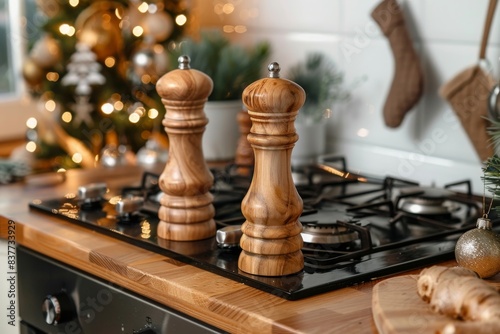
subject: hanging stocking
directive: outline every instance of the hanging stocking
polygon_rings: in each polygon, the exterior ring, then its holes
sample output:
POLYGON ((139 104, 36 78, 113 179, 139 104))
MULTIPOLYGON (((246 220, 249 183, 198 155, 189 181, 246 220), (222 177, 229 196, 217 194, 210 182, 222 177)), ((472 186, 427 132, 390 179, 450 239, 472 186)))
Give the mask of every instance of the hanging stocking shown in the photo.
POLYGON ((389 127, 394 128, 398 127, 402 122, 406 114, 419 100, 423 92, 423 72, 405 23, 403 13, 396 0, 384 0, 372 11, 372 17, 380 27, 383 33, 389 40, 395 63, 395 72, 390 90, 386 99, 383 112, 385 124, 389 127))

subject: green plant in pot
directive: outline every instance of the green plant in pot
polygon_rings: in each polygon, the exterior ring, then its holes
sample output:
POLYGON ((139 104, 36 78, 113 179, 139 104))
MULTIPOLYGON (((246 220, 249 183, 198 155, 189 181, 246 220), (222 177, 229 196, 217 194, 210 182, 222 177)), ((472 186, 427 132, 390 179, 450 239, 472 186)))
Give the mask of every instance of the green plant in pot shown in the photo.
POLYGON ((262 73, 265 68, 265 62, 268 58, 270 54, 270 45, 266 42, 261 42, 250 48, 244 48, 243 46, 233 43, 218 31, 204 31, 200 33, 200 40, 188 39, 181 42, 179 47, 173 54, 173 61, 177 61, 178 56, 183 55, 188 55, 191 59, 191 68, 199 70, 205 73, 213 80, 214 86, 212 94, 208 97, 209 101, 236 100, 240 100, 243 90, 251 83, 261 78, 262 73))
POLYGON ((189 55, 191 68, 199 70, 210 76, 213 81, 213 90, 205 106, 205 112, 209 121, 203 137, 203 150, 206 160, 229 160, 234 158, 238 140, 240 135, 237 120, 237 115, 242 109, 242 103, 241 99, 243 90, 251 83, 261 78, 270 54, 270 45, 266 42, 260 42, 248 49, 233 43, 218 31, 202 31, 199 40, 189 39, 181 42, 179 47, 172 55, 172 60, 176 62, 179 55, 189 55))
POLYGON ((301 86, 304 90, 306 94, 306 100, 299 114, 298 122, 314 123, 319 122, 329 117, 330 111, 334 103, 348 100, 351 94, 343 88, 344 79, 344 74, 335 65, 332 61, 327 58, 323 53, 309 53, 303 62, 300 62, 290 68, 287 78, 301 86))
POLYGON ((326 120, 331 116, 331 109, 335 103, 349 100, 350 94, 343 86, 344 80, 344 74, 323 53, 309 53, 303 62, 300 62, 289 69, 287 78, 301 86, 304 90, 306 94, 306 100, 298 115, 295 124, 299 138, 292 153, 292 164, 298 166, 313 163, 317 160, 318 156, 324 153, 326 145, 326 120))

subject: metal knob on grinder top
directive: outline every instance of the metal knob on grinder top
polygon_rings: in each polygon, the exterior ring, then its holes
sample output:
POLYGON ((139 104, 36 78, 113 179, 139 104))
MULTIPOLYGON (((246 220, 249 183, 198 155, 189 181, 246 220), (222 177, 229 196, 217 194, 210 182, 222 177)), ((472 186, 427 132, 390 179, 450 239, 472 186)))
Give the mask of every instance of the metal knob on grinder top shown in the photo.
POLYGON ((303 202, 296 189, 291 175, 291 152, 298 138, 295 130, 294 121, 305 100, 305 92, 300 86, 293 82, 279 77, 280 67, 278 63, 272 63, 268 66, 269 77, 258 80, 247 87, 243 93, 243 101, 253 124, 247 138, 254 151, 254 173, 250 187, 241 204, 242 212, 246 220, 241 229, 243 234, 240 241, 241 252, 238 263, 239 269, 250 274, 265 276, 280 276, 300 272, 304 266, 304 258, 301 250, 303 243, 301 235, 302 227, 299 218, 303 210, 303 202))

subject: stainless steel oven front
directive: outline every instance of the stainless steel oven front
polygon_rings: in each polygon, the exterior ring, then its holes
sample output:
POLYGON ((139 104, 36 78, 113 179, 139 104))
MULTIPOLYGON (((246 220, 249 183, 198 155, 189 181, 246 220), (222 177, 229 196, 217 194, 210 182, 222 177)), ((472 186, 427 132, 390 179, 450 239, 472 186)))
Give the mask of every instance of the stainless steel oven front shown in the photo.
POLYGON ((48 333, 53 334, 72 333, 127 333, 131 334, 178 333, 221 333, 222 331, 179 312, 156 303, 114 284, 95 277, 19 245, 17 251, 18 256, 19 312, 21 320, 21 334, 31 334, 48 333))

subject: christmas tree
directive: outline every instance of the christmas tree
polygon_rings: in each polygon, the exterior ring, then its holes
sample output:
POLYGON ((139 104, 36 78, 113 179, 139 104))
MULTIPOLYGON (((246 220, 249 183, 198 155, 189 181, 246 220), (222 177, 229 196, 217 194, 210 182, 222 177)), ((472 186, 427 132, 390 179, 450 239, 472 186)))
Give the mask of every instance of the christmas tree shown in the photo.
POLYGON ((133 153, 146 146, 146 142, 154 136, 164 136, 161 125, 165 110, 155 90, 156 81, 169 70, 169 53, 183 34, 188 15, 186 4, 181 0, 117 0, 113 1, 85 0, 37 0, 37 6, 44 19, 39 28, 42 32, 39 37, 28 45, 29 54, 23 65, 23 76, 34 98, 39 101, 40 109, 36 118, 29 121, 27 135, 29 142, 26 148, 34 153, 38 161, 45 161, 49 168, 68 168, 92 166, 99 162, 111 165, 118 162, 124 147, 133 153))

